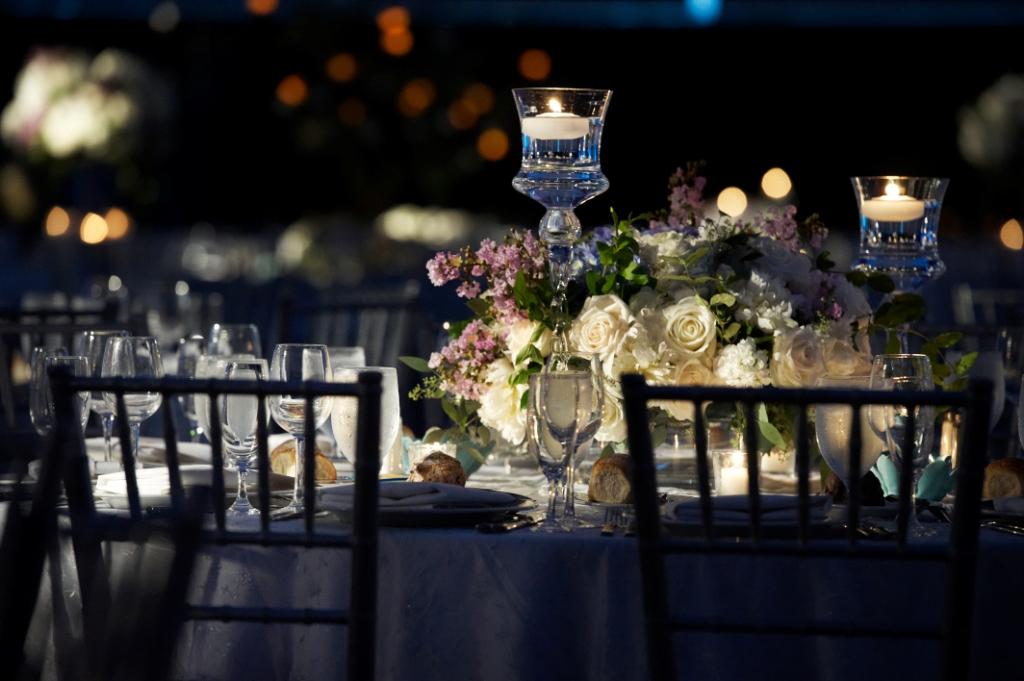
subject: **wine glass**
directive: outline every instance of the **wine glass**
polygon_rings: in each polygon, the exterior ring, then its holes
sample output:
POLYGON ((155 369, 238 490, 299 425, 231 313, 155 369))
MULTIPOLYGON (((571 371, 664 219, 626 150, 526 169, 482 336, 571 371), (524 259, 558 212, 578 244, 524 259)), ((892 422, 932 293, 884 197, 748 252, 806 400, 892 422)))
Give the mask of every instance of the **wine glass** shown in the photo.
MULTIPOLYGON (((123 338, 128 337, 128 330, 96 330, 77 332, 73 338, 72 354, 86 357, 93 377, 98 377, 102 375, 103 360, 107 345, 111 338, 123 338)), ((105 449, 105 462, 113 461, 112 436, 115 413, 108 406, 101 392, 92 392, 89 404, 92 411, 97 414, 101 425, 105 449)))
POLYGON ((544 425, 540 413, 541 374, 534 374, 529 377, 526 428, 526 441, 529 454, 536 459, 548 483, 548 505, 544 519, 531 529, 538 532, 564 532, 568 530, 560 522, 558 508, 565 482, 568 463, 568 452, 544 425))
MULTIPOLYGON (((333 380, 337 382, 356 382, 362 374, 372 372, 380 373, 382 378, 380 438, 380 459, 382 473, 401 472, 401 463, 387 460, 400 433, 401 421, 397 371, 394 367, 338 367, 333 374, 333 380)), ((358 417, 358 403, 355 397, 335 397, 331 417, 332 429, 337 439, 338 448, 344 457, 354 465, 356 457, 356 441, 358 417)))
POLYGON ((332 346, 328 348, 332 370, 343 367, 366 367, 366 362, 365 351, 363 347, 359 346, 332 346))
MULTIPOLYGON (((222 422, 222 437, 228 456, 234 460, 237 469, 238 479, 236 499, 226 512, 230 515, 237 516, 259 515, 259 510, 251 505, 248 499, 247 484, 249 465, 255 452, 258 414, 258 397, 249 395, 221 395, 218 399, 218 407, 222 422)), ((259 359, 228 360, 224 365, 224 379, 231 380, 264 381, 268 374, 267 360, 259 359)))
POLYGON ((221 356, 243 354, 259 358, 263 356, 259 332, 256 326, 252 324, 225 324, 217 323, 212 326, 208 338, 207 354, 221 356))
MULTIPOLYGON (((200 358, 205 354, 206 343, 202 335, 193 335, 179 340, 177 363, 177 375, 182 378, 193 379, 197 377, 196 373, 200 358)), ((199 420, 196 409, 196 395, 186 393, 178 396, 179 403, 188 425, 188 441, 197 443, 203 430, 199 427, 199 420)))
MULTIPOLYGON (((165 374, 157 340, 153 337, 129 337, 113 337, 108 341, 104 355, 101 376, 108 377, 161 378, 165 374)), ((157 392, 137 392, 124 394, 125 408, 131 431, 132 451, 136 462, 138 461, 139 437, 141 423, 155 414, 161 406, 162 396, 157 392)), ((116 395, 112 393, 103 393, 103 397, 109 410, 116 412, 116 395)))
POLYGON ((558 441, 564 451, 568 452, 566 476, 565 509, 562 521, 571 526, 588 526, 576 519, 574 506, 576 455, 579 445, 593 438, 600 426, 602 418, 604 394, 601 363, 596 355, 584 353, 552 352, 540 377, 540 412, 544 425, 558 441))
MULTIPOLYGON (((929 461, 932 445, 934 426, 934 406, 869 405, 869 421, 873 430, 885 439, 890 455, 901 472, 904 457, 911 456, 913 465, 913 479, 911 484, 912 506, 910 533, 914 536, 926 536, 930 533, 918 521, 916 511, 916 494, 918 481, 929 461), (914 419, 914 429, 911 452, 905 452, 907 422, 912 412, 914 419)), ((927 356, 918 354, 884 354, 874 357, 869 385, 872 390, 889 391, 928 391, 933 389, 931 365, 927 356)))
POLYGON ((549 267, 554 291, 552 305, 559 313, 556 325, 561 333, 565 331, 565 290, 571 275, 573 245, 581 235, 581 224, 573 208, 607 190, 609 183, 601 168, 600 161, 601 134, 611 94, 610 90, 558 88, 520 88, 513 91, 522 133, 522 165, 512 182, 514 188, 544 206, 546 210, 539 227, 539 236, 548 246, 549 267))
MULTIPOLYGON (((213 355, 204 355, 196 358, 195 379, 223 378, 227 362, 257 359, 252 354, 234 354, 221 356, 213 355)), ((197 420, 198 430, 206 435, 208 440, 211 431, 210 420, 210 408, 209 397, 205 392, 193 393, 194 403, 194 408, 197 420)), ((225 460, 225 467, 233 468, 233 462, 229 458, 225 460)))
MULTIPOLYGON (((90 375, 88 361, 85 357, 68 355, 36 348, 32 354, 30 393, 30 415, 33 425, 38 433, 45 436, 53 432, 56 422, 56 413, 49 372, 55 368, 64 368, 73 376, 86 377, 90 375)), ((89 415, 89 391, 76 394, 75 404, 83 434, 89 415)))
MULTIPOLYGON (((853 409, 849 405, 833 404, 817 404, 815 408, 815 425, 816 437, 820 452, 827 463, 845 485, 849 484, 850 443, 853 409)), ((860 412, 861 456, 859 477, 863 477, 872 467, 884 448, 884 443, 870 427, 867 410, 862 408, 860 412)), ((850 389, 867 389, 870 384, 870 376, 835 376, 827 374, 817 379, 816 386, 823 388, 850 389)))
MULTIPOLYGON (((304 449, 305 445, 306 400, 305 396, 285 395, 272 395, 269 400, 272 415, 277 424, 292 435, 296 441, 296 460, 293 499, 281 514, 303 513, 305 505, 305 475, 315 473, 305 471, 304 449)), ((270 367, 271 381, 331 381, 332 375, 327 347, 323 345, 279 344, 274 349, 270 367)), ((330 398, 318 397, 313 400, 313 420, 315 430, 329 418, 332 404, 330 398)), ((315 447, 315 442, 307 444, 315 447)))

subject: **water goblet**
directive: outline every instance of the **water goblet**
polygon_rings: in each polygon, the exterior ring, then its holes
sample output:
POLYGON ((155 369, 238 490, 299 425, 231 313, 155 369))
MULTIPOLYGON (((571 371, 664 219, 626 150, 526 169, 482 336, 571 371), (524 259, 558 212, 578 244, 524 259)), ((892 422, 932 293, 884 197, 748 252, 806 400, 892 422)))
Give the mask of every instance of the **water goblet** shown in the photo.
MULTIPOLYGON (((932 446, 934 426, 934 406, 869 405, 868 409, 870 425, 877 435, 885 439, 890 455, 900 471, 905 457, 912 457, 913 477, 911 483, 912 507, 910 519, 910 535, 919 537, 927 536, 933 533, 921 526, 916 513, 916 498, 917 486, 924 469, 928 464, 932 446), (912 413, 914 421, 911 451, 905 451, 907 436, 907 425, 912 413)), ((907 391, 927 391, 933 389, 931 365, 927 356, 918 354, 885 354, 874 357, 869 385, 872 390, 896 392, 907 391)))
MULTIPOLYGON (((73 338, 72 353, 76 356, 83 356, 87 358, 92 377, 102 376, 103 360, 107 345, 112 338, 123 338, 128 337, 128 330, 91 330, 76 333, 73 338)), ((115 414, 108 406, 101 392, 93 392, 90 398, 89 405, 100 421, 105 449, 105 462, 113 461, 112 434, 115 414)))
MULTIPOLYGON (((104 354, 101 375, 107 377, 161 378, 165 374, 157 340, 152 337, 112 337, 108 342, 104 354)), ((131 447, 134 460, 138 463, 140 424, 155 414, 161 406, 162 396, 157 392, 137 392, 124 394, 125 410, 131 432, 131 447)), ((112 393, 103 393, 107 408, 116 413, 116 395, 112 393)))
MULTIPOLYGON (((301 513, 305 510, 305 475, 315 473, 305 470, 304 450, 307 445, 315 447, 315 443, 305 443, 305 425, 307 414, 307 399, 300 395, 272 395, 269 399, 272 415, 276 423, 296 439, 296 470, 292 502, 280 512, 284 514, 301 513)), ((274 349, 270 367, 271 381, 331 381, 332 375, 327 347, 323 345, 279 344, 274 349)), ((330 398, 318 397, 313 400, 313 412, 310 416, 316 429, 329 418, 332 404, 330 398)))
POLYGON ((536 459, 548 483, 548 500, 547 509, 543 520, 531 529, 537 532, 565 532, 569 530, 562 524, 558 511, 565 483, 568 460, 568 449, 563 449, 560 443, 545 426, 540 415, 541 374, 534 374, 529 377, 528 390, 528 401, 526 421, 526 438, 528 453, 536 459))
MULTIPOLYGON (((820 452, 828 465, 845 485, 850 485, 850 440, 853 427, 853 408, 847 405, 837 404, 816 404, 815 409, 815 433, 820 452)), ((884 448, 884 441, 877 436, 870 426, 867 409, 862 408, 860 412, 861 452, 860 468, 857 474, 860 479, 868 472, 877 460, 884 448)), ((816 380, 817 387, 843 389, 867 389, 870 384, 870 376, 838 376, 826 374, 816 380)))
POLYGON ((589 442, 596 434, 602 421, 604 393, 601 364, 596 355, 584 353, 553 352, 549 358, 541 375, 540 386, 540 412, 545 425, 564 450, 569 453, 567 462, 565 507, 563 522, 572 526, 589 526, 575 517, 575 474, 577 449, 581 443, 589 442))
MULTIPOLYGON (((248 500, 247 482, 249 467, 255 452, 257 444, 256 440, 258 412, 258 397, 249 395, 221 395, 218 399, 218 407, 222 422, 222 436, 227 454, 236 464, 238 485, 235 501, 227 511, 228 515, 237 516, 259 515, 259 511, 248 500)), ((266 360, 260 359, 228 360, 224 365, 223 377, 227 380, 264 381, 268 375, 268 366, 266 360)))
POLYGON ((217 323, 212 326, 208 338, 207 354, 219 356, 244 354, 259 358, 263 356, 259 332, 256 326, 252 324, 225 324, 217 323))

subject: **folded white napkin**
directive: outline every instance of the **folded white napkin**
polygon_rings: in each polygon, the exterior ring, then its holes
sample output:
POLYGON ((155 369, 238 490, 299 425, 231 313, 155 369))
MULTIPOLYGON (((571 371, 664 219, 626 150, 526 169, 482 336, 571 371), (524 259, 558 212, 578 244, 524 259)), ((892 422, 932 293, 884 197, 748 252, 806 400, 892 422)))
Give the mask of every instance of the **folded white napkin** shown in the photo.
MULTIPOLYGON (((169 472, 166 467, 136 469, 136 475, 140 496, 168 496, 170 492, 169 472)), ((124 471, 118 471, 99 475, 96 480, 96 494, 103 496, 127 496, 127 485, 124 471)), ((212 466, 208 464, 187 464, 179 466, 183 487, 212 484, 212 466)), ((272 491, 280 491, 292 489, 293 481, 291 477, 272 473, 270 477, 272 491)), ((234 493, 237 488, 237 479, 235 475, 225 471, 225 492, 234 493)), ((257 495, 256 474, 250 473, 248 489, 250 494, 257 495)))
MULTIPOLYGON (((760 499, 762 524, 796 524, 799 520, 799 497, 787 495, 762 495, 760 499)), ((728 495, 712 497, 713 513, 713 522, 727 524, 747 524, 750 520, 749 501, 747 495, 728 495)), ((692 498, 676 502, 669 510, 669 515, 682 522, 691 523, 702 523, 700 498, 692 498)), ((831 506, 831 498, 827 496, 812 496, 808 498, 810 522, 819 522, 824 520, 831 506)))
MULTIPOLYGON (((165 465, 165 446, 162 438, 142 437, 139 444, 139 462, 145 466, 155 465, 160 466, 165 465)), ((209 463, 212 457, 209 444, 200 443, 178 442, 179 463, 184 464, 194 464, 209 463)), ((101 462, 105 460, 106 452, 103 438, 86 438, 86 454, 92 462, 101 462)), ((121 462, 121 452, 119 439, 115 437, 113 441, 113 453, 115 461, 121 462)))
MULTIPOLYGON (((380 507, 385 508, 415 508, 464 507, 471 508, 508 506, 519 502, 520 496, 493 490, 475 488, 466 488, 456 485, 426 482, 394 482, 380 484, 380 507)), ((355 485, 341 485, 320 490, 321 507, 329 510, 351 509, 355 485)))

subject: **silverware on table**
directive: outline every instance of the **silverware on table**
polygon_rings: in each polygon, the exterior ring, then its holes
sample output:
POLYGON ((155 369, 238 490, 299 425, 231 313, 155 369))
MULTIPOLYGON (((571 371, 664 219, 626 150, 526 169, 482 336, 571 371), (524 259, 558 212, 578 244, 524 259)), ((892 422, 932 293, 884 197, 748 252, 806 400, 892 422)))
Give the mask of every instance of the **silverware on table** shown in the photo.
POLYGON ((1011 523, 997 519, 983 520, 980 524, 981 528, 989 529, 1016 536, 1024 536, 1024 527, 1011 523))
POLYGON ((503 533, 532 526, 538 523, 541 519, 523 515, 515 515, 503 521, 483 522, 479 523, 475 526, 478 531, 485 533, 503 533))

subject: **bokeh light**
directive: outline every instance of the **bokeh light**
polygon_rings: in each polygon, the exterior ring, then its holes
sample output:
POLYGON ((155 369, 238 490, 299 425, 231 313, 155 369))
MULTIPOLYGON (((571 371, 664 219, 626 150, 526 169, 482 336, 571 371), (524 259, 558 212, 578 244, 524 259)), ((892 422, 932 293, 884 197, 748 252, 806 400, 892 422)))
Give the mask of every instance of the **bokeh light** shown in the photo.
POLYGON ((107 237, 109 232, 109 228, 105 219, 96 213, 90 212, 83 217, 80 227, 80 238, 82 242, 92 245, 98 244, 104 241, 107 237))
POLYGON ((380 31, 385 33, 390 32, 394 32, 408 30, 410 23, 410 14, 405 7, 395 5, 383 9, 377 14, 376 21, 377 25, 380 31))
POLYGON ((344 83, 351 82, 356 76, 358 72, 358 63, 354 55, 350 53, 343 52, 334 55, 329 58, 325 65, 325 70, 329 78, 335 82, 344 83))
POLYGON ((503 130, 496 128, 490 128, 482 132, 478 138, 477 143, 477 151, 481 158, 488 161, 497 161, 505 157, 509 150, 509 139, 507 134, 503 130))
POLYGON ((276 89, 276 96, 279 101, 289 107, 296 107, 305 102, 308 97, 308 87, 304 79, 300 76, 296 74, 292 74, 283 78, 279 83, 276 89))
POLYGON ((1000 230, 1000 240, 1005 247, 1014 250, 1020 250, 1024 249, 1024 229, 1019 221, 1015 219, 1010 219, 1003 224, 1000 230))
POLYGON ((70 227, 70 215, 66 210, 59 206, 54 206, 46 215, 44 227, 47 236, 54 237, 61 236, 67 233, 70 227))
POLYGON ((268 15, 273 13, 278 8, 278 0, 246 0, 246 7, 249 12, 255 15, 268 15))
POLYGON ((762 190, 767 197, 774 199, 781 199, 787 196, 792 190, 792 182, 789 176, 782 168, 775 167, 768 170, 763 176, 761 182, 761 186, 762 190))
POLYGON ((731 217, 737 217, 743 214, 747 207, 748 201, 745 193, 739 187, 727 187, 721 191, 717 198, 717 207, 720 212, 731 217))
POLYGON ((466 87, 463 93, 462 98, 476 115, 482 115, 492 110, 495 102, 495 97, 492 88, 483 83, 473 83, 466 87))
POLYGON ((153 31, 161 33, 166 33, 175 29, 180 21, 180 11, 176 3, 170 0, 167 0, 154 6, 149 16, 148 21, 150 27, 153 31))
POLYGON ((518 60, 518 65, 519 73, 528 80, 539 81, 546 79, 550 75, 551 69, 551 60, 550 56, 546 51, 539 49, 528 49, 521 53, 518 60))
POLYGON ((471 103, 465 98, 461 98, 451 103, 448 108, 447 115, 450 125, 457 130, 467 130, 475 126, 478 120, 478 115, 471 103))
POLYGON ((417 117, 423 114, 433 103, 436 97, 436 88, 430 80, 423 78, 417 78, 405 84, 399 93, 397 101, 397 106, 400 113, 407 117, 417 117))
POLYGON ((362 100, 357 97, 350 97, 342 102, 338 108, 338 114, 339 118, 344 125, 351 127, 359 127, 365 122, 367 115, 367 109, 362 100))
POLYGON ((111 207, 106 213, 104 217, 108 227, 108 233, 107 237, 112 240, 116 240, 125 236, 128 232, 130 228, 131 222, 129 215, 122 209, 117 207, 111 207))
POLYGON ((390 31, 381 33, 380 44, 382 50, 389 55, 397 57, 403 56, 409 53, 412 49, 414 45, 414 39, 412 33, 407 30, 402 30, 398 31, 390 31))

